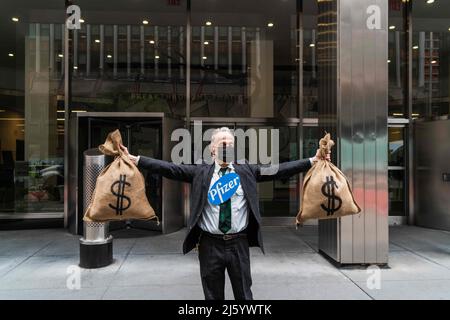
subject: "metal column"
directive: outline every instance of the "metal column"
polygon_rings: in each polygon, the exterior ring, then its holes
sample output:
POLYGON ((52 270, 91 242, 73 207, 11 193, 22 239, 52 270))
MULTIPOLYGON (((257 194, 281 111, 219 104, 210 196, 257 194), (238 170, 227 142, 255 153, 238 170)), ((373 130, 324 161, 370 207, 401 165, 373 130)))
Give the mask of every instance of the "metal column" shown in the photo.
POLYGON ((319 251, 339 264, 386 264, 388 260, 388 195, 387 172, 387 134, 388 80, 387 57, 388 35, 387 31, 388 17, 388 0, 332 0, 318 2, 319 12, 317 47, 319 74, 319 127, 331 133, 337 143, 333 155, 333 159, 349 179, 356 199, 363 210, 361 214, 330 220, 319 221, 319 251))

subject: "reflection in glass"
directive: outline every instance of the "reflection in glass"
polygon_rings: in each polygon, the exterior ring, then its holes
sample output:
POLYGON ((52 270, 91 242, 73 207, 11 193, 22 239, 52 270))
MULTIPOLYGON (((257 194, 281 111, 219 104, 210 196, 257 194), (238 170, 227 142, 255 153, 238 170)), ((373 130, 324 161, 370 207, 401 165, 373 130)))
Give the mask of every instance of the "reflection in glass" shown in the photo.
POLYGON ((307 126, 303 127, 303 157, 305 158, 309 157, 313 157, 315 155, 318 148, 318 144, 321 137, 319 137, 319 131, 318 127, 305 127, 307 126))
POLYGON ((423 2, 414 1, 412 14, 413 34, 413 72, 412 76, 413 86, 412 99, 413 97, 413 117, 431 117, 448 116, 450 109, 450 88, 449 83, 450 61, 450 13, 447 2, 437 2, 428 5, 423 2))
POLYGON ((0 11, 0 27, 2 31, 2 48, 0 52, 0 147, 0 218, 18 219, 47 217, 52 218, 62 218, 64 195, 63 159, 64 141, 64 113, 56 111, 64 99, 62 71, 64 54, 63 49, 63 21, 60 14, 50 19, 41 19, 39 12, 51 14, 56 11, 63 12, 65 3, 55 2, 43 4, 28 2, 26 8, 20 7, 14 2, 4 2, 0 11), (11 20, 12 16, 21 17, 16 21, 11 20))
POLYGON ((392 128, 388 128, 388 166, 405 166, 405 161, 404 157, 405 153, 404 145, 404 128, 390 127, 392 128))
POLYGON ((72 90, 72 109, 79 109, 84 111, 161 112, 171 115, 185 116, 186 40, 185 26, 186 22, 186 9, 184 5, 162 6, 160 2, 122 2, 108 3, 106 14, 103 7, 95 2, 83 0, 75 1, 81 8, 85 22, 81 24, 81 30, 75 31, 70 43, 73 54, 72 90))
POLYGON ((404 170, 389 170, 388 174, 389 196, 389 216, 402 216, 406 214, 405 209, 405 193, 404 184, 405 186, 404 177, 404 170))
POLYGON ((406 50, 406 34, 404 30, 406 11, 405 12, 406 3, 398 1, 390 1, 389 12, 389 23, 388 42, 388 59, 387 63, 389 82, 388 109, 389 117, 396 117, 403 118, 407 117, 405 100, 406 78, 407 69, 406 68, 407 59, 406 50))
POLYGON ((220 1, 209 2, 192 0, 191 106, 191 116, 244 117, 297 117, 298 88, 296 18, 296 1, 288 0, 281 2, 273 0, 267 1, 220 1))
POLYGON ((303 6, 303 59, 302 63, 303 79, 303 116, 307 118, 313 118, 318 117, 318 88, 317 67, 317 48, 316 44, 317 40, 317 5, 316 1, 308 0, 310 1, 304 1, 303 6))

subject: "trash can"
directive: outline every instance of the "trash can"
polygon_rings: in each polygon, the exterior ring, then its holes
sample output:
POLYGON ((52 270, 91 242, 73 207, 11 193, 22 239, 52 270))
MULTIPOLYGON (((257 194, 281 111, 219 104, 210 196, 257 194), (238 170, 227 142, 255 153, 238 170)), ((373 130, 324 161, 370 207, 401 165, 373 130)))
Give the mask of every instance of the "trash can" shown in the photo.
MULTIPOLYGON (((113 239, 109 232, 109 222, 89 222, 83 221, 83 236, 80 240, 80 261, 79 266, 83 268, 98 268, 106 266, 113 262, 113 239)), ((83 214, 91 201, 95 187, 97 178, 103 169, 107 166, 110 159, 103 154, 96 148, 86 150, 83 154, 84 161, 83 170, 83 214)))

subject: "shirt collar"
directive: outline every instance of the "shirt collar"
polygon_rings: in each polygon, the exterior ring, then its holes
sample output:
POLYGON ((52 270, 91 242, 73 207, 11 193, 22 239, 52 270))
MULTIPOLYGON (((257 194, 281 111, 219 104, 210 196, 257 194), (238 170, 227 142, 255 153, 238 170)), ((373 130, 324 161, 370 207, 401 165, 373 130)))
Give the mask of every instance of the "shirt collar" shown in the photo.
MULTIPOLYGON (((217 163, 219 162, 215 161, 215 166, 214 173, 218 173, 221 168, 223 168, 217 163)), ((227 168, 229 168, 233 170, 234 169, 233 164, 233 162, 231 162, 229 163, 227 168)))

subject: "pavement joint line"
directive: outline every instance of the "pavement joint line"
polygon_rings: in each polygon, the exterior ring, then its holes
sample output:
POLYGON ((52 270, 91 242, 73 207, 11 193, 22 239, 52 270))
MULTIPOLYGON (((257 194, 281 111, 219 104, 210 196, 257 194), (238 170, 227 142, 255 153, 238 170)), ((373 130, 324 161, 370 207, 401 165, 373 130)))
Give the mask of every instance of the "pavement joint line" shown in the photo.
MULTIPOLYGON (((385 282, 408 282, 415 281, 419 282, 436 281, 450 281, 450 279, 434 278, 430 278, 428 279, 394 279, 382 280, 385 282)), ((356 281, 359 282, 363 282, 361 281, 356 281)))
MULTIPOLYGON (((310 249, 311 247, 311 251, 312 249, 314 253, 318 253, 318 250, 317 250, 310 245, 307 241, 303 240, 301 235, 298 235, 297 231, 294 229, 290 230, 290 232, 300 238, 300 240, 306 244, 310 249)), ((317 236, 318 238, 318 233, 317 236)))
MULTIPOLYGON (((302 239, 300 235, 300 239, 308 245, 315 253, 323 258, 323 260, 333 267, 334 267, 346 278, 358 288, 372 300, 374 300, 374 298, 369 294, 354 281, 348 276, 345 273, 344 274, 340 268, 336 268, 331 262, 321 256, 319 252, 314 249, 309 243, 302 239)), ((292 231, 294 234, 296 230, 292 230, 292 231)), ((318 238, 318 233, 317 235, 318 238)), ((316 231, 318 232, 318 230, 316 231)))
POLYGON ((394 244, 415 255, 422 258, 427 261, 442 267, 446 269, 450 270, 450 267, 448 267, 442 264, 427 257, 413 250, 398 244, 399 243, 391 242, 394 244))
POLYGON ((373 297, 360 286, 359 286, 357 282, 352 279, 344 273, 342 271, 339 267, 338 270, 345 278, 346 278, 358 288, 372 300, 375 300, 375 298, 373 297))
POLYGON ((344 273, 342 272, 341 268, 337 268, 327 259, 323 257, 320 253, 316 252, 317 255, 321 257, 323 261, 325 261, 331 266, 337 269, 340 274, 341 274, 358 288, 372 300, 376 300, 362 288, 352 279, 344 273))
POLYGON ((27 261, 33 257, 39 252, 43 250, 52 244, 52 243, 56 241, 56 239, 52 239, 54 240, 50 240, 49 242, 39 249, 32 254, 27 257, 12 268, 0 276, 0 279, 4 278, 5 276, 27 261))
POLYGON ((137 241, 137 239, 135 239, 133 243, 127 251, 125 255, 123 260, 115 272, 112 274, 111 279, 108 283, 105 290, 102 295, 101 294, 100 300, 103 300, 104 296, 105 296, 107 291, 111 288, 111 285, 114 281, 115 277, 117 274, 121 269, 123 265, 129 256, 133 248, 137 241))

